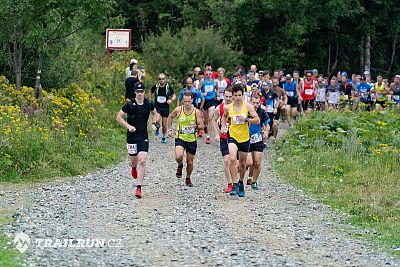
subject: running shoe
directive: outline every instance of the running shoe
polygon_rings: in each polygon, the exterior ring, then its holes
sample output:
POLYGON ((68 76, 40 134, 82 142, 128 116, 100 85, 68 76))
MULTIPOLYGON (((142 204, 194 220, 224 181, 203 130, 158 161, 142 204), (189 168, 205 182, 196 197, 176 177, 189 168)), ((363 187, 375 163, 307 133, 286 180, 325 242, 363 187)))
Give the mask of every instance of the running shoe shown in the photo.
POLYGON ((179 178, 183 177, 182 176, 183 163, 182 165, 178 165, 176 173, 176 177, 179 178))
POLYGON ((248 180, 247 178, 247 183, 245 184, 249 185, 252 185, 253 181, 250 177, 248 180))
POLYGON ((254 190, 258 190, 257 182, 254 182, 251 184, 251 188, 254 190))
POLYGON ((193 187, 193 185, 190 178, 186 178, 185 182, 186 186, 191 187, 193 187))
POLYGON ((207 136, 206 140, 206 144, 210 144, 210 136, 207 136))
POLYGON ((232 190, 233 185, 232 184, 228 184, 228 186, 224 191, 225 193, 229 193, 233 191, 232 190))
POLYGON ((137 198, 141 198, 142 196, 141 189, 139 188, 137 188, 135 192, 135 197, 137 198))
POLYGON ((155 132, 155 136, 159 136, 159 131, 160 127, 157 127, 157 130, 155 132))
POLYGON ((230 195, 237 195, 238 193, 238 185, 237 184, 233 184, 232 191, 231 190, 230 195))
POLYGON ((137 168, 133 168, 132 166, 131 170, 131 174, 134 179, 137 179, 137 168))
POLYGON ((238 186, 238 193, 239 197, 244 197, 245 195, 244 187, 244 183, 239 183, 238 186))
POLYGON ((163 136, 162 141, 163 144, 167 144, 167 141, 165 137, 164 138, 163 136))
POLYGON ((198 137, 202 137, 202 130, 199 130, 198 133, 198 137))
POLYGON ((204 133, 207 134, 208 134, 208 128, 206 127, 204 127, 204 133))

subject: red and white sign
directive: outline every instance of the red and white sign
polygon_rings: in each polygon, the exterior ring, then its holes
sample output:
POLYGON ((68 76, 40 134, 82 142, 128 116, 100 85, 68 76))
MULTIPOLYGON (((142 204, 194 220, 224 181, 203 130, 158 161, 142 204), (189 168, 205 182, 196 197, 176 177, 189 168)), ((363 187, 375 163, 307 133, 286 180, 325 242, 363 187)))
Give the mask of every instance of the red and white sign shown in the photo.
POLYGON ((106 32, 106 46, 107 50, 129 50, 131 46, 131 29, 107 29, 106 32))

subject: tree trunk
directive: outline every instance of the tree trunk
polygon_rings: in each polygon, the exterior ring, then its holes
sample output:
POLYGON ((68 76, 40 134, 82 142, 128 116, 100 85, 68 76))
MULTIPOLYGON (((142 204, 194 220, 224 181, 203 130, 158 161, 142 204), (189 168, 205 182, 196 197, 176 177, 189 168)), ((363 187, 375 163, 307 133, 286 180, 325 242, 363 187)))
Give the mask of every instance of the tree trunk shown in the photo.
POLYGON ((394 36, 394 38, 392 44, 392 52, 390 61, 387 71, 389 75, 391 70, 391 69, 395 59, 396 43, 397 45, 398 32, 396 32, 394 36))
POLYGON ((360 73, 362 73, 363 74, 365 66, 365 35, 363 34, 361 39, 360 52, 360 58, 359 65, 360 73))
POLYGON ((331 55, 331 38, 329 37, 328 52, 328 62, 327 69, 327 73, 330 73, 331 55))
POLYGON ((371 71, 371 60, 370 62, 371 56, 371 35, 368 33, 366 37, 365 48, 365 70, 371 71))
POLYGON ((21 88, 22 72, 22 57, 23 47, 21 42, 15 40, 13 44, 13 68, 15 75, 15 81, 17 90, 20 90, 21 88))
POLYGON ((337 40, 336 45, 336 50, 335 61, 330 72, 329 73, 328 77, 332 77, 332 75, 335 70, 337 66, 338 60, 338 55, 339 45, 337 40))
POLYGON ((43 57, 41 53, 40 53, 37 60, 37 69, 36 73, 35 88, 35 96, 37 100, 41 94, 41 74, 43 62, 43 57))

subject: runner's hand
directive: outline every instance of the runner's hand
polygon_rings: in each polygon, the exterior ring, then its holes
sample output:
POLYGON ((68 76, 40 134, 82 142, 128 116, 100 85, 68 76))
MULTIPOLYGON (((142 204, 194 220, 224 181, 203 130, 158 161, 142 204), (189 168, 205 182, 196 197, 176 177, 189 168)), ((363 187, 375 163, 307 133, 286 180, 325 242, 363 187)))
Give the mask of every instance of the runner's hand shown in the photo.
POLYGON ((152 125, 152 129, 154 132, 157 131, 157 128, 155 124, 153 123, 152 125))
POLYGON ((129 132, 133 132, 132 133, 136 131, 136 128, 133 126, 129 125, 129 127, 127 128, 129 132))
POLYGON ((172 129, 168 129, 168 136, 171 137, 173 136, 173 130, 172 129))
POLYGON ((220 141, 220 137, 221 136, 217 135, 215 137, 215 142, 219 142, 220 141))
POLYGON ((167 99, 167 104, 171 104, 172 102, 173 101, 169 99, 168 101, 167 99))

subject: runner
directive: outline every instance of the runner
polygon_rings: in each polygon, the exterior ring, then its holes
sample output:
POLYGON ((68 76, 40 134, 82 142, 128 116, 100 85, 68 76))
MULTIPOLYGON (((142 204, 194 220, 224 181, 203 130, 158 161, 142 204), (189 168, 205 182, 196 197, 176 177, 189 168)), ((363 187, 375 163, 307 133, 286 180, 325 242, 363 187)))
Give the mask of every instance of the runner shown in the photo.
MULTIPOLYGON (((224 106, 232 103, 232 97, 233 99, 232 91, 232 87, 227 87, 224 92, 224 100, 221 104, 217 106, 214 113, 213 122, 213 126, 215 134, 215 141, 220 143, 220 150, 223 158, 224 174, 228 184, 227 188, 223 191, 226 193, 230 193, 232 190, 232 180, 229 169, 229 161, 228 138, 228 133, 221 133, 221 119, 224 113, 224 106)), ((230 120, 228 120, 226 127, 229 127, 230 120)))
POLYGON ((260 94, 253 94, 251 98, 251 102, 258 115, 260 120, 260 124, 252 124, 249 126, 250 136, 250 154, 247 155, 252 159, 250 161, 251 163, 249 167, 249 176, 247 181, 247 185, 251 185, 252 189, 258 190, 258 178, 261 171, 261 164, 264 146, 263 137, 267 137, 269 132, 269 118, 266 112, 262 108, 260 104, 260 94))
POLYGON ((231 121, 229 128, 229 138, 228 141, 229 157, 230 161, 229 166, 233 184, 233 188, 230 194, 233 195, 239 195, 239 197, 244 197, 245 195, 243 182, 246 168, 246 160, 250 147, 250 142, 249 123, 254 124, 259 124, 260 120, 253 106, 249 103, 243 101, 244 85, 237 84, 232 87, 234 102, 229 105, 224 105, 224 112, 221 123, 223 127, 220 133, 227 133, 228 129, 226 125, 229 117, 231 121), (239 172, 240 176, 239 185, 237 182, 237 175, 238 171, 237 162, 237 156, 239 153, 239 172))
POLYGON ((130 158, 131 172, 133 178, 137 180, 137 188, 135 194, 137 198, 142 198, 141 187, 144 179, 147 156, 149 145, 148 138, 147 125, 150 113, 152 113, 152 127, 153 131, 156 131, 156 125, 159 121, 159 117, 152 102, 148 100, 144 97, 144 92, 145 88, 144 84, 139 82, 135 84, 136 97, 130 101, 127 102, 118 113, 116 118, 119 123, 127 129, 127 147, 130 158), (127 121, 122 117, 127 113, 127 121))
POLYGON ((379 104, 383 109, 385 106, 387 101, 387 97, 386 95, 390 93, 390 89, 389 88, 383 81, 383 79, 381 75, 377 76, 377 81, 374 85, 373 89, 370 91, 375 94, 376 100, 376 104, 379 104))
POLYGON ((370 84, 366 83, 365 77, 361 77, 360 80, 360 82, 356 87, 359 93, 360 98, 360 102, 364 105, 366 105, 366 110, 369 111, 370 111, 372 102, 371 99, 370 92, 372 88, 372 87, 370 84))
POLYGON ((204 104, 205 100, 204 97, 200 91, 199 92, 195 86, 193 86, 193 82, 191 78, 187 78, 186 81, 186 87, 182 89, 181 90, 177 100, 177 106, 179 106, 182 104, 180 103, 183 99, 183 97, 184 93, 188 91, 192 93, 193 99, 193 105, 198 109, 203 109, 204 104))
POLYGON ((301 102, 303 110, 307 116, 314 108, 315 104, 315 99, 316 91, 318 87, 316 82, 312 80, 312 71, 307 70, 306 73, 306 78, 302 81, 300 82, 301 94, 302 102, 301 102))
POLYGON ((344 102, 344 106, 350 105, 352 87, 351 82, 350 84, 347 78, 347 74, 346 72, 342 72, 341 81, 339 89, 341 96, 342 101, 341 106, 344 102))
POLYGON ((225 77, 225 69, 221 67, 222 68, 218 68, 217 73, 218 71, 218 77, 217 81, 218 85, 219 95, 217 95, 217 105, 221 104, 223 102, 224 98, 224 90, 229 86, 231 86, 231 83, 229 79, 225 77))
MULTIPOLYGON (((167 126, 167 119, 169 115, 169 106, 172 102, 176 100, 176 96, 173 89, 172 85, 166 81, 166 76, 163 72, 158 75, 158 82, 151 89, 148 94, 149 100, 152 100, 152 93, 154 96, 155 108, 162 118, 162 143, 167 144, 166 138, 167 126)), ((157 129, 156 136, 159 135, 158 131, 157 129)))
POLYGON ((283 89, 287 92, 286 93, 288 99, 287 101, 286 112, 285 116, 287 119, 289 126, 291 125, 291 117, 293 117, 293 119, 297 118, 298 114, 297 108, 298 106, 299 96, 300 94, 298 85, 296 82, 292 81, 292 78, 290 74, 286 74, 286 81, 283 85, 283 89))
POLYGON ((211 77, 212 73, 209 69, 206 72, 206 76, 199 84, 199 89, 202 92, 205 99, 204 109, 203 112, 205 120, 205 125, 206 125, 204 129, 205 134, 207 134, 206 140, 206 144, 210 144, 210 132, 209 132, 207 127, 209 126, 211 132, 212 123, 212 119, 215 109, 215 104, 216 96, 220 94, 219 93, 218 87, 216 79, 215 79, 211 77))
POLYGON ((193 97, 191 92, 185 92, 183 98, 183 106, 176 107, 170 114, 168 118, 168 133, 169 137, 173 137, 172 122, 173 118, 177 116, 177 129, 175 139, 175 150, 176 160, 178 164, 176 175, 177 179, 182 177, 183 161, 184 151, 186 150, 186 174, 185 184, 191 188, 193 185, 190 177, 193 170, 193 163, 197 148, 196 135, 196 131, 204 127, 202 116, 200 111, 193 106, 193 97))
POLYGON ((316 97, 316 109, 323 111, 326 110, 327 103, 326 99, 327 89, 326 91, 327 85, 327 84, 321 74, 317 79, 317 82, 319 90, 318 91, 316 97))
POLYGON ((400 75, 396 75, 394 79, 394 81, 390 86, 391 91, 393 95, 393 99, 397 105, 400 105, 400 75))
POLYGON ((340 92, 337 83, 337 79, 335 76, 331 78, 331 80, 330 84, 327 89, 328 104, 330 108, 337 109, 339 104, 340 98, 340 92))

